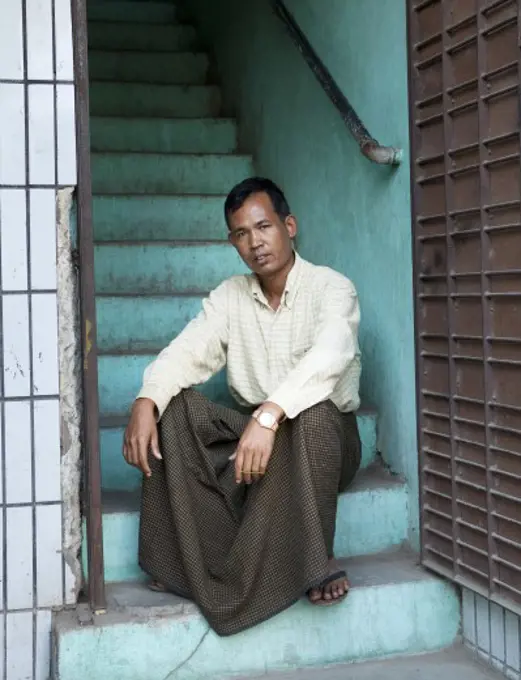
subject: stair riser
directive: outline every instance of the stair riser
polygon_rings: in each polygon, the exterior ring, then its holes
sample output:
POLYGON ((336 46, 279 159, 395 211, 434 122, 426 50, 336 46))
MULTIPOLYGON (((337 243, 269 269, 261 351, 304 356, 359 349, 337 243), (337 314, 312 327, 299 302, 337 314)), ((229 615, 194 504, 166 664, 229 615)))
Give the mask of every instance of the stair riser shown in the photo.
POLYGON ((221 96, 219 88, 211 86, 192 86, 152 85, 128 83, 115 83, 93 82, 90 86, 90 112, 92 116, 163 117, 193 118, 218 115, 221 107, 221 96))
MULTIPOLYGON (((405 485, 395 485, 389 487, 345 493, 340 496, 334 547, 336 556, 343 557, 369 555, 400 546, 407 539, 407 490, 405 485)), ((103 517, 103 530, 105 577, 108 582, 117 582, 139 580, 146 578, 137 563, 137 558, 139 523, 139 512, 124 512, 105 513, 103 517)))
MULTIPOLYGON (((99 369, 99 385, 100 411, 102 415, 117 414, 124 414, 129 412, 132 403, 142 385, 143 373, 147 365, 154 359, 156 355, 148 355, 138 356, 100 356, 98 361, 99 369)), ((232 405, 226 381, 226 377, 223 370, 204 385, 197 388, 211 400, 223 404, 232 405)))
POLYGON ((185 196, 181 197, 171 196, 111 197, 95 196, 93 200, 93 216, 95 239, 99 241, 104 240, 131 240, 135 239, 152 240, 189 240, 224 239, 228 235, 223 212, 225 196, 185 196))
POLYGON ((55 661, 61 680, 98 680, 102 678, 116 678, 120 680, 161 680, 172 677, 171 672, 175 669, 175 680, 219 680, 236 676, 259 676, 275 670, 293 670, 298 667, 317 666, 381 657, 404 653, 419 653, 451 645, 456 640, 459 624, 459 600, 452 585, 434 579, 383 585, 371 588, 353 588, 345 605, 320 609, 302 601, 271 620, 237 635, 221 638, 214 634, 200 615, 183 613, 170 617, 140 618, 99 628, 91 626, 64 630, 60 634, 55 661))
POLYGON ((175 247, 156 245, 133 246, 119 245, 95 245, 96 270, 95 275, 96 289, 98 293, 114 294, 129 293, 142 295, 155 294, 196 293, 210 291, 226 278, 235 274, 242 274, 248 270, 233 247, 225 244, 192 245, 175 247))
POLYGON ((136 194, 148 193, 171 194, 227 194, 235 184, 254 174, 251 159, 247 157, 218 155, 176 155, 113 153, 108 154, 96 153, 92 155, 93 193, 114 194, 136 194))
POLYGON ((188 297, 166 297, 158 298, 142 297, 98 298, 96 303, 98 334, 98 347, 101 352, 140 351, 146 349, 159 351, 171 341, 202 308, 202 296, 188 297))
MULTIPOLYGON (((127 465, 122 457, 122 450, 124 427, 111 427, 101 429, 100 437, 102 484, 104 490, 113 491, 131 491, 139 489, 141 484, 141 473, 134 468, 127 465)), ((376 418, 371 415, 359 415, 357 419, 362 443, 362 456, 361 467, 366 468, 376 459, 376 418)), ((382 534, 378 526, 370 536, 360 536, 357 520, 347 524, 353 524, 339 540, 346 546, 356 546, 359 540, 365 540, 371 553, 376 552, 377 546, 386 544, 387 537, 382 534)), ((396 494, 395 498, 396 506, 393 517, 394 521, 393 534, 396 536, 405 535, 406 529, 404 505, 408 499, 402 494, 396 494)), ((343 512, 343 499, 339 505, 339 512, 343 512)), ((379 500, 376 496, 371 502, 377 505, 379 500)), ((347 547, 348 551, 352 553, 355 547, 347 547)), ((356 513, 352 515, 356 518, 356 513)))
POLYGON ((222 154, 233 153, 237 146, 237 132, 235 122, 215 119, 199 120, 132 120, 108 118, 92 118, 90 124, 92 151, 155 152, 159 153, 214 154, 222 154))
POLYGON ((101 1, 88 3, 88 20, 94 21, 134 22, 140 24, 153 24, 174 23, 176 19, 176 10, 175 5, 168 3, 141 2, 123 1, 101 1))
POLYGON ((174 26, 150 25, 145 28, 140 24, 121 24, 94 22, 89 22, 88 31, 89 49, 106 49, 113 50, 120 49, 148 51, 152 52, 165 50, 182 51, 197 49, 199 43, 194 28, 187 26, 174 26))
POLYGON ((183 53, 165 53, 161 54, 111 51, 89 51, 89 75, 91 80, 106 80, 118 82, 130 82, 184 84, 202 85, 206 82, 208 70, 208 59, 205 54, 183 53))

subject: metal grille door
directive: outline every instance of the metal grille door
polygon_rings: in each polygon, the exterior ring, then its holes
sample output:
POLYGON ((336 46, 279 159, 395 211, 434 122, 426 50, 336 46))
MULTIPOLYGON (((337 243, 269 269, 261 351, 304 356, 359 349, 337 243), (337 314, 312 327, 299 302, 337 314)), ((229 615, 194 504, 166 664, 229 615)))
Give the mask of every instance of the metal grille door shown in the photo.
POLYGON ((421 457, 422 564, 512 609, 521 611, 521 271, 520 60, 521 0, 408 0, 413 193, 418 371, 419 428, 421 457))

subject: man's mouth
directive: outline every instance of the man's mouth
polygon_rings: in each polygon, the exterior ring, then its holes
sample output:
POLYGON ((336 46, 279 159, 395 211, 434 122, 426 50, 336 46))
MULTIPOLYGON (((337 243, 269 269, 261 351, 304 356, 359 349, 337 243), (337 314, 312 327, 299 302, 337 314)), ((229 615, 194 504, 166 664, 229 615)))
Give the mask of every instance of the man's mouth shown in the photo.
POLYGON ((254 260, 257 264, 261 264, 265 263, 270 256, 269 254, 261 254, 263 255, 259 255, 255 256, 254 260))

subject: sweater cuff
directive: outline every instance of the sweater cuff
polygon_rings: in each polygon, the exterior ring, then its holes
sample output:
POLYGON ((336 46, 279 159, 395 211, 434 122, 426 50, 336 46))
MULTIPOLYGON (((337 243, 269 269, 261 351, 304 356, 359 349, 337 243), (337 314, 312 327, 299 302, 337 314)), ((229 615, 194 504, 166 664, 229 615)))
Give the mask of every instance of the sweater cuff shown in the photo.
POLYGON ((264 401, 273 403, 280 407, 284 412, 287 419, 292 419, 298 416, 303 409, 299 403, 298 395, 295 394, 295 391, 284 386, 281 386, 264 401))

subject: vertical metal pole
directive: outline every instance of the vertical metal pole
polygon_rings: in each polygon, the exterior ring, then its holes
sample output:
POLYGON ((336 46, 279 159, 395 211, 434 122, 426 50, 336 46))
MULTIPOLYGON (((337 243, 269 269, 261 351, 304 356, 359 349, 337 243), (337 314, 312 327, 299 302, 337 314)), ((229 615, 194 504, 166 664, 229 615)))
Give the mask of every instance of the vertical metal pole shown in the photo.
POLYGON ((445 2, 442 6, 442 81, 443 113, 444 147, 445 201, 446 249, 446 278, 447 292, 448 344, 449 400, 451 457, 453 546, 452 577, 456 580, 460 575, 460 531, 458 521, 459 514, 458 499, 457 444, 455 438, 455 422, 456 414, 455 397, 457 393, 456 366, 454 357, 457 353, 454 340, 455 326, 455 310, 457 292, 454 276, 455 269, 454 262, 454 245, 451 233, 454 227, 450 213, 454 206, 453 181, 451 174, 451 157, 449 151, 452 145, 452 123, 449 111, 451 107, 451 96, 449 91, 451 82, 452 68, 449 53, 449 37, 448 28, 450 24, 450 8, 445 2))
POLYGON ((77 157, 78 180, 77 197, 77 215, 79 263, 83 390, 83 447, 85 466, 84 486, 88 552, 88 594, 91 607, 96 612, 106 607, 103 562, 101 483, 99 436, 98 378, 96 332, 93 229, 92 224, 92 194, 90 160, 88 54, 86 0, 72 0, 72 13, 75 85, 77 157))
POLYGON ((414 171, 414 167, 419 154, 419 136, 415 121, 416 117, 416 100, 415 95, 418 77, 414 65, 415 35, 417 31, 417 26, 412 24, 417 21, 411 0, 406 0, 406 21, 408 76, 408 98, 410 157, 411 232, 412 282, 414 314, 415 370, 416 408, 416 423, 418 462, 419 514, 420 558, 422 564, 426 556, 425 546, 426 542, 425 521, 425 499, 424 470, 426 466, 425 443, 425 438, 423 430, 423 412, 425 407, 424 403, 422 374, 423 368, 422 354, 421 325, 422 311, 420 301, 420 290, 419 279, 421 272, 421 252, 417 219, 419 202, 418 189, 414 171))
POLYGON ((493 558, 497 553, 494 537, 494 514, 495 506, 493 493, 494 487, 493 466, 493 453, 491 449, 491 435, 490 426, 493 419, 491 404, 494 378, 490 361, 491 348, 490 341, 493 326, 491 300, 486 296, 491 288, 487 273, 491 268, 489 263, 491 246, 489 235, 487 231, 488 214, 485 206, 490 203, 490 181, 487 167, 488 151, 486 144, 488 125, 488 104, 486 100, 487 93, 485 75, 487 69, 486 60, 486 39, 483 34, 485 26, 485 18, 483 13, 485 2, 478 0, 476 8, 477 20, 477 36, 476 40, 478 92, 478 128, 480 171, 480 213, 481 235, 481 282, 483 353, 484 387, 484 416, 486 475, 488 553, 489 585, 489 596, 494 595, 497 589, 495 583, 498 577, 498 566, 493 558))

